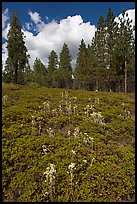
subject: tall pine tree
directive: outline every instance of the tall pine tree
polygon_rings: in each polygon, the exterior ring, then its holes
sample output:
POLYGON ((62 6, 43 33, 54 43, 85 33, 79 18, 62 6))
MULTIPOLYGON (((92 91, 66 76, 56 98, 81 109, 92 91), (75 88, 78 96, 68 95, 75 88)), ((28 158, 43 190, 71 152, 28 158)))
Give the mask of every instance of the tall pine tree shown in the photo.
POLYGON ((75 77, 75 87, 79 89, 88 90, 93 90, 93 55, 90 44, 87 48, 86 45, 83 39, 82 39, 80 44, 79 47, 79 51, 77 57, 75 71, 74 73, 75 77))
POLYGON ((56 83, 58 84, 57 86, 61 88, 71 88, 72 86, 72 74, 71 59, 71 55, 70 55, 68 47, 66 43, 64 43, 63 47, 60 54, 59 61, 59 68, 56 73, 55 78, 56 76, 56 83))
POLYGON ((107 53, 106 57, 107 61, 105 62, 107 62, 106 67, 107 65, 107 76, 106 74, 107 80, 107 91, 113 90, 111 91, 116 91, 116 74, 114 58, 115 52, 115 46, 117 42, 116 35, 117 37, 118 25, 115 20, 115 17, 111 9, 109 7, 106 21, 106 49, 107 53))
POLYGON ((82 38, 80 45, 79 44, 79 49, 76 62, 75 73, 75 87, 79 89, 86 89, 86 87, 84 77, 86 73, 87 63, 87 52, 86 45, 83 39, 82 38))
POLYGON ((48 86, 50 87, 54 87, 55 85, 54 78, 54 74, 57 69, 58 63, 58 57, 55 51, 53 50, 52 50, 48 58, 48 69, 47 67, 48 75, 47 79, 48 81, 48 86))
POLYGON ((120 21, 117 35, 116 54, 116 58, 115 56, 117 68, 118 89, 118 91, 123 91, 126 93, 128 90, 128 83, 127 85, 128 80, 128 76, 130 72, 130 65, 132 57, 134 54, 134 46, 133 29, 131 24, 132 20, 129 20, 128 15, 129 14, 124 12, 126 11, 123 10, 122 15, 122 17, 119 17, 119 21, 120 21))
POLYGON ((16 83, 23 84, 24 82, 24 76, 26 65, 28 64, 28 60, 27 49, 25 45, 24 39, 24 35, 21 29, 22 29, 21 23, 19 21, 18 17, 16 13, 13 13, 12 19, 10 25, 10 29, 7 35, 7 44, 8 56, 6 62, 5 70, 4 72, 5 80, 10 83, 12 82, 13 83, 18 84, 16 83))
POLYGON ((33 78, 34 82, 35 82, 40 85, 43 86, 47 86, 47 70, 43 63, 42 63, 40 59, 36 58, 34 62, 33 71, 33 78))
POLYGON ((96 82, 96 90, 106 90, 106 78, 107 70, 106 53, 107 55, 106 46, 106 28, 104 19, 102 15, 101 15, 98 22, 97 31, 95 32, 95 36, 92 40, 92 49, 94 53, 94 74, 96 82))

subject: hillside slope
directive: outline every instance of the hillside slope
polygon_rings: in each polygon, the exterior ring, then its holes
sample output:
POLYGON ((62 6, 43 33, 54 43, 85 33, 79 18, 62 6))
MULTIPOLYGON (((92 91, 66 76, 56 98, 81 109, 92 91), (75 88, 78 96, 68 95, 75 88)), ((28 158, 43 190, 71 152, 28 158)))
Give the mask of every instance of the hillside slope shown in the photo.
POLYGON ((65 202, 73 201, 86 202, 107 202, 130 201, 135 192, 135 107, 134 94, 113 93, 58 89, 51 89, 43 87, 33 87, 17 85, 2 84, 2 175, 3 201, 32 202, 48 201, 65 202))

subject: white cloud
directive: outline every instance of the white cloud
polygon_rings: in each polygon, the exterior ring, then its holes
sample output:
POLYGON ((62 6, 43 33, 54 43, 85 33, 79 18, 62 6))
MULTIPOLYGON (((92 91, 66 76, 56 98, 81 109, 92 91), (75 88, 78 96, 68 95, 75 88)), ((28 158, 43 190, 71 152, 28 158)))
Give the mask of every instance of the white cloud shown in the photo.
MULTIPOLYGON (((74 68, 78 51, 78 48, 81 40, 84 39, 85 42, 87 46, 87 44, 91 44, 92 37, 94 36, 96 29, 95 25, 91 25, 90 22, 84 22, 82 17, 79 15, 72 16, 68 16, 67 18, 60 20, 60 22, 53 20, 50 23, 48 17, 43 21, 42 22, 40 15, 36 12, 32 13, 34 12, 29 11, 30 19, 31 21, 25 24, 26 29, 25 30, 23 26, 24 35, 26 36, 25 41, 26 46, 31 57, 30 60, 30 65, 32 69, 33 65, 33 64, 36 57, 40 58, 43 63, 47 66, 48 58, 49 54, 53 48, 59 56, 61 50, 64 42, 66 42, 68 45, 72 59, 72 64, 74 68), (32 30, 36 30, 37 34, 33 34, 32 30)), ((135 24, 135 9, 133 10, 128 10, 129 18, 133 18, 133 24, 135 24)), ((9 28, 8 26, 4 29, 4 33, 3 35, 6 39, 6 33, 9 28)), ((5 53, 5 54, 2 54, 2 60, 4 61, 6 59, 6 51, 4 47, 5 53)))
MULTIPOLYGON (((125 16, 124 15, 125 18, 124 19, 127 20, 129 17, 129 20, 132 20, 131 25, 132 29, 135 25, 135 9, 130 9, 125 12, 125 16), (127 15, 128 13, 128 16, 126 16, 127 15)), ((115 21, 118 23, 120 23, 119 17, 121 19, 123 19, 123 18, 122 14, 119 15, 119 16, 115 18, 115 21)), ((133 31, 133 36, 135 40, 135 31, 133 31)))
POLYGON ((59 55, 61 50, 64 42, 66 42, 68 45, 72 59, 72 65, 74 66, 75 61, 77 56, 78 48, 80 42, 82 38, 84 39, 86 44, 90 44, 93 36, 94 36, 96 28, 95 26, 90 24, 90 22, 84 23, 82 17, 79 15, 73 16, 69 16, 65 19, 61 19, 59 23, 54 20, 50 21, 52 22, 45 23, 41 20, 40 16, 35 11, 35 13, 29 12, 29 14, 31 13, 31 19, 36 25, 36 29, 40 31, 37 33, 39 34, 35 35, 30 32, 26 31, 24 31, 24 33, 26 37, 26 45, 29 51, 29 53, 31 57, 30 62, 32 68, 35 57, 39 57, 43 63, 47 66, 48 58, 49 54, 53 48, 57 53, 59 57, 59 55))
POLYGON ((38 23, 41 22, 41 18, 37 12, 32 13, 30 10, 28 14, 30 15, 30 16, 32 20, 32 22, 33 20, 36 25, 38 23))
MULTIPOLYGON (((125 13, 125 19, 126 21, 129 17, 130 20, 132 20, 132 24, 131 22, 132 27, 135 26, 135 9, 130 9, 126 11, 125 13), (128 15, 127 17, 126 15, 127 13, 128 15)), ((120 17, 122 20, 123 17, 121 13, 119 16, 115 18, 115 20, 118 24, 120 22, 119 19, 120 17)))
POLYGON ((2 65, 6 65, 5 64, 7 58, 7 54, 9 54, 7 52, 6 43, 2 45, 2 65))
POLYGON ((7 20, 9 20, 8 11, 8 7, 2 14, 2 30, 5 29, 7 20))
POLYGON ((6 9, 5 10, 2 14, 2 37, 6 39, 7 34, 9 29, 9 22, 8 24, 9 17, 8 12, 8 8, 6 9))

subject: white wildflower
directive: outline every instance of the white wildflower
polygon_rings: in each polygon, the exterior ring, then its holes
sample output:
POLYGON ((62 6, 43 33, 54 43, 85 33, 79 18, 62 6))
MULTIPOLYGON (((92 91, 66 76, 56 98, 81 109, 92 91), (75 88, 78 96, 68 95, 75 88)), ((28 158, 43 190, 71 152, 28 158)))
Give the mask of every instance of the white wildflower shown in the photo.
POLYGON ((72 151, 72 154, 75 155, 76 155, 76 153, 73 149, 72 151))
POLYGON ((74 166, 75 168, 75 163, 70 163, 72 164, 69 164, 68 168, 71 170, 75 169, 74 166))
POLYGON ((78 137, 79 133, 80 135, 80 130, 77 126, 74 130, 74 135, 73 133, 74 137, 78 137))
POLYGON ((93 162, 95 158, 92 158, 90 166, 92 166, 93 162))
POLYGON ((49 136, 53 136, 54 132, 52 128, 47 128, 47 133, 48 131, 49 136))
POLYGON ((95 104, 98 105, 99 105, 99 98, 96 97, 95 100, 95 104))
POLYGON ((87 160, 83 160, 84 163, 87 163, 87 160))

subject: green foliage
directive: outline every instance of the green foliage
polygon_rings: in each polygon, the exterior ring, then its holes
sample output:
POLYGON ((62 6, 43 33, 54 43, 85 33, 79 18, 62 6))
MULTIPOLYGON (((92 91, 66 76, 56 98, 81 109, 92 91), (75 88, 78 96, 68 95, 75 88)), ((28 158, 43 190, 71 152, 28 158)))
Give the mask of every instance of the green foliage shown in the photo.
POLYGON ((18 17, 16 13, 13 13, 12 19, 10 25, 10 29, 7 35, 7 43, 8 57, 6 61, 6 65, 5 68, 3 75, 3 80, 6 82, 18 84, 24 84, 25 80, 26 63, 27 64, 28 64, 28 60, 27 49, 25 45, 23 33, 21 30, 22 28, 21 24, 18 19, 18 17))
POLYGON ((81 43, 79 46, 79 51, 77 57, 75 72, 74 71, 75 79, 75 88, 86 90, 93 90, 92 84, 93 85, 94 83, 93 78, 92 61, 93 56, 91 50, 90 46, 89 45, 87 49, 84 41, 82 38, 81 43))
POLYGON ((124 202, 130 202, 135 194, 135 106, 134 95, 132 94, 83 91, 70 90, 32 86, 11 85, 2 83, 2 88, 2 175, 3 197, 3 202, 48 202, 52 201, 57 202, 124 202), (48 181, 45 173, 50 164, 54 164, 56 170, 55 179, 48 181), (104 120, 105 126, 98 123, 90 114, 94 113, 100 113, 104 120), (54 185, 51 188, 52 181, 54 185))
POLYGON ((42 86, 46 86, 47 84, 47 70, 43 63, 42 63, 40 59, 36 58, 34 62, 33 71, 33 78, 34 82, 35 82, 40 85, 42 86))
POLYGON ((71 88, 72 86, 72 71, 71 62, 71 58, 68 47, 66 43, 64 43, 63 47, 60 54, 59 66, 58 75, 58 82, 59 86, 57 87, 64 88, 71 88))
POLYGON ((54 77, 54 73, 57 68, 58 62, 58 57, 55 51, 53 50, 52 50, 49 56, 48 67, 47 72, 48 70, 48 78, 47 76, 48 82, 48 86, 50 87, 54 87, 55 86, 54 82, 55 83, 54 77))

